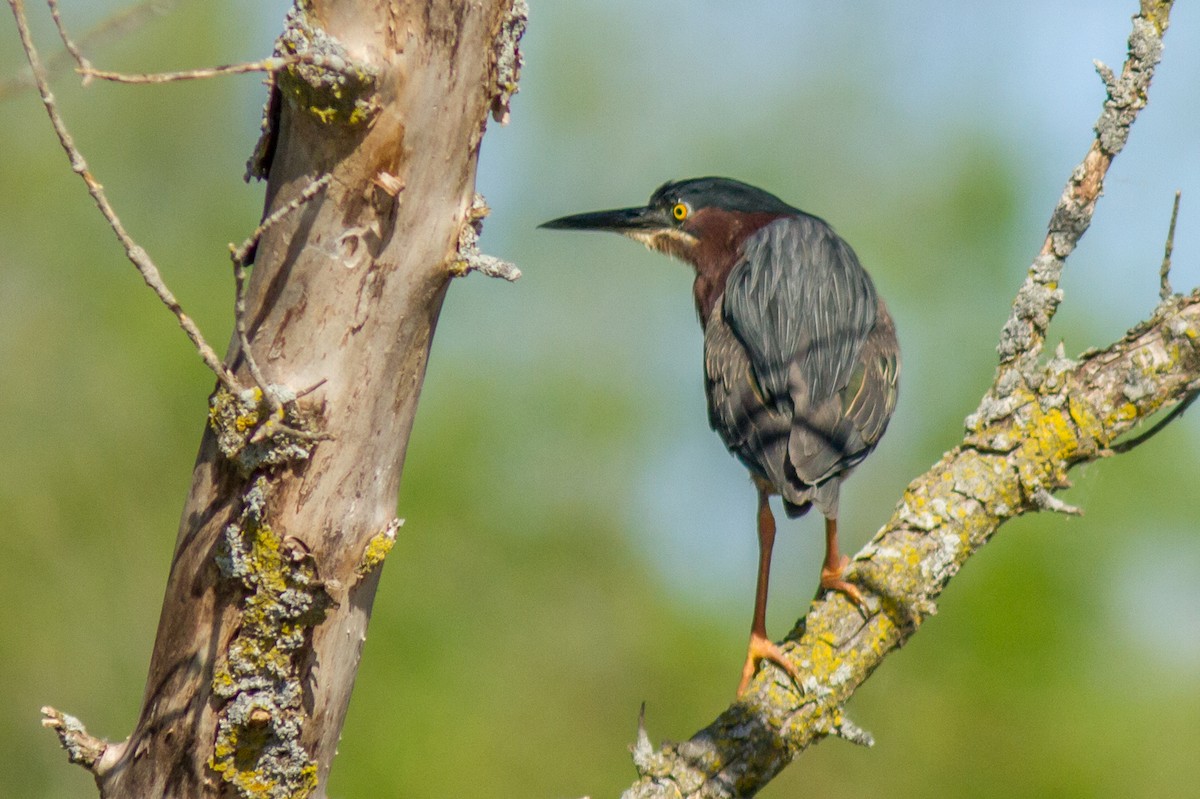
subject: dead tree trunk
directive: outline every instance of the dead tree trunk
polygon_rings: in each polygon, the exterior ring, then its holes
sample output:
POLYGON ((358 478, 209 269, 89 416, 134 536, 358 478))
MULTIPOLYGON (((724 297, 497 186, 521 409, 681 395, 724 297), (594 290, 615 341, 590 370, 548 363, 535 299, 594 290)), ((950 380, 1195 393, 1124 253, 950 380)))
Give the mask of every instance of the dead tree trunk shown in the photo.
POLYGON ((525 9, 523 0, 392 2, 381 0, 312 0, 291 11, 276 53, 289 63, 275 74, 262 140, 250 172, 267 178, 266 225, 258 245, 243 318, 255 368, 235 339, 225 364, 247 391, 217 390, 182 518, 139 720, 127 742, 109 744, 89 738, 70 717, 52 717, 76 759, 91 767, 103 797, 321 796, 350 697, 383 557, 396 534, 395 506, 402 465, 438 314, 451 277, 490 264, 473 249, 481 209, 474 192, 476 160, 488 113, 502 119, 515 86, 525 9))

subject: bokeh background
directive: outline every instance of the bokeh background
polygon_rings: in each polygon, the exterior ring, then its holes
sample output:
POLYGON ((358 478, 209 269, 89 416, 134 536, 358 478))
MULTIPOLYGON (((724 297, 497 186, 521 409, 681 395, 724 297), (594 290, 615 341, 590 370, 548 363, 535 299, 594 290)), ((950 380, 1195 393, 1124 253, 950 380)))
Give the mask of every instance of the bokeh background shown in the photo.
MULTIPOLYGON (((384 573, 358 684, 329 791, 332 797, 613 797, 634 777, 627 752, 642 701, 653 740, 687 738, 733 698, 749 620, 754 578, 753 489, 707 426, 688 269, 612 236, 570 236, 534 228, 562 213, 641 203, 665 179, 720 173, 756 183, 829 220, 852 242, 889 301, 904 343, 904 390, 889 435, 844 492, 843 530, 853 552, 890 516, 904 486, 954 444, 995 368, 994 341, 1069 171, 1085 152, 1104 93, 1091 60, 1119 67, 1135 2, 889 3, 533 0, 524 74, 510 126, 487 133, 478 180, 492 207, 483 246, 524 269, 515 286, 474 276, 454 284, 443 312, 398 503, 406 527, 384 573)), ((95 789, 36 722, 45 702, 79 715, 94 733, 121 739, 136 718, 168 563, 213 380, 123 257, 62 155, 33 92, 6 89, 0 99, 0 541, 0 797, 79 797, 95 789)), ((1066 500, 1084 507, 1085 517, 1036 516, 1011 522, 950 586, 935 617, 855 695, 848 712, 879 741, 871 751, 832 740, 812 749, 762 796, 1185 797, 1200 785, 1200 414, 1193 414, 1132 454, 1077 470, 1066 500)), ((159 87, 80 86, 64 71, 55 86, 76 139, 125 220, 214 343, 228 341, 232 287, 224 244, 242 239, 258 221, 263 187, 241 182, 264 94, 256 76, 159 87)), ((1179 3, 1148 107, 1112 171, 1093 226, 1066 269, 1066 299, 1051 332, 1072 353, 1109 343, 1153 308, 1173 192, 1183 189, 1172 279, 1184 291, 1200 283, 1200 8, 1179 3)), ((254 59, 269 52, 285 2, 175 0, 145 25, 89 49, 98 66, 149 72, 254 59)), ((781 637, 812 599, 821 547, 818 519, 785 523, 776 553, 769 631, 781 637)), ((82 33, 123 6, 105 0, 63 0, 67 23, 82 33)), ((0 21, 0 80, 21 74, 15 27, 0 21)), ((30 3, 44 51, 57 50, 43 7, 30 3)))

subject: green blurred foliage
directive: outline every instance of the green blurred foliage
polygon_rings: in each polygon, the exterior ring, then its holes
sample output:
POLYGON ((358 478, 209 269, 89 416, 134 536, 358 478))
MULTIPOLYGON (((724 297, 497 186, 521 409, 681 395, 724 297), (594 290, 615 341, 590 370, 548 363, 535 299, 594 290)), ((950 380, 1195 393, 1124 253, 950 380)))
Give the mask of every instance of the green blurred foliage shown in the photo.
MULTIPOLYGON (((742 471, 705 426, 699 343, 686 270, 614 238, 557 236, 532 229, 556 214, 639 202, 663 179, 716 171, 759 183, 829 219, 856 245, 898 318, 905 358, 905 387, 892 431, 847 489, 843 526, 853 546, 867 541, 907 484, 952 444, 994 368, 993 342, 1067 171, 1081 153, 1097 98, 1062 143, 1047 129, 1018 129, 979 107, 915 109, 900 100, 881 41, 894 34, 865 10, 821 31, 831 40, 811 52, 720 48, 687 37, 731 35, 714 7, 683 20, 694 4, 537 3, 525 47, 528 65, 510 128, 488 133, 480 181, 494 208, 483 243, 526 271, 513 287, 473 277, 451 287, 406 463, 399 513, 407 522, 388 559, 330 796, 613 796, 634 777, 627 753, 643 700, 652 739, 684 739, 732 699, 754 587, 753 496, 742 471)), ((0 100, 5 134, 0 169, 0 528, 7 556, 0 585, 0 750, 0 797, 90 796, 91 782, 36 725, 41 703, 78 714, 94 733, 120 739, 135 722, 176 527, 212 383, 173 322, 140 284, 61 155, 32 92, 0 100)), ((809 752, 762 796, 1183 796, 1200 781, 1200 639, 1194 419, 1132 454, 1081 469, 1066 499, 1087 509, 1085 518, 1037 517, 1010 523, 949 587, 937 616, 856 695, 848 711, 879 740, 872 751, 832 741, 809 752)), ((55 87, 79 143, 130 229, 159 262, 174 290, 218 347, 229 338, 231 283, 224 244, 244 237, 257 221, 262 191, 239 180, 257 131, 261 91, 253 77, 162 87, 79 86, 63 73, 55 87)), ((105 68, 159 70, 255 58, 267 47, 284 5, 179 2, 175 11, 91 56, 105 68)), ((1149 309, 1163 225, 1127 232, 1130 241, 1149 241, 1137 263, 1085 246, 1068 267, 1067 301, 1055 329, 1072 351, 1105 343, 1149 309), (1140 294, 1109 296, 1092 286, 1132 272, 1140 294)), ((769 629, 781 636, 811 598, 820 548, 817 521, 786 523, 776 557, 769 629)), ((0 76, 20 69, 10 22, 0 40, 0 76)), ((774 3, 784 33, 803 27, 804 12, 774 3)), ((104 5, 63 6, 86 22, 103 19, 104 5)), ((1109 191, 1145 196, 1139 177, 1109 191)), ((1200 37, 1176 16, 1179 43, 1200 37)))

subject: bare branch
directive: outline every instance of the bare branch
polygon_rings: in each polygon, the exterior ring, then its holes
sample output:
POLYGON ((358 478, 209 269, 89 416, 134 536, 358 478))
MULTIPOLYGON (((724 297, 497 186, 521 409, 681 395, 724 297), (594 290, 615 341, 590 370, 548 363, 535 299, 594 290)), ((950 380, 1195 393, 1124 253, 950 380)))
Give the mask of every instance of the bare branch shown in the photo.
POLYGON ((294 53, 305 63, 273 73, 262 148, 256 152, 251 173, 268 179, 262 227, 231 252, 245 279, 241 330, 227 359, 249 383, 249 367, 237 362, 238 346, 253 341, 260 367, 275 384, 235 391, 219 388, 210 401, 209 423, 183 512, 138 722, 125 743, 105 750, 112 769, 97 779, 103 796, 323 796, 352 689, 382 564, 396 537, 395 503, 430 347, 467 211, 472 206, 479 140, 492 107, 492 56, 515 0, 433 0, 421 4, 315 1, 292 4, 274 52, 282 64, 294 53), (301 402, 291 387, 321 385, 320 395, 301 402), (278 389, 282 413, 272 412, 267 395, 278 389), (334 437, 337 446, 315 444, 334 437))
POLYGON ((95 69, 90 66, 80 68, 79 72, 87 79, 96 78, 116 83, 133 84, 159 84, 183 81, 207 79, 231 75, 259 72, 274 73, 289 66, 303 64, 339 72, 346 70, 345 62, 317 53, 302 53, 283 56, 274 56, 256 61, 162 73, 124 73, 95 69))
POLYGON ((235 280, 235 328, 242 355, 254 381, 272 405, 270 417, 276 416, 279 409, 280 400, 261 370, 253 354, 247 334, 246 323, 245 293, 246 265, 252 262, 259 240, 272 227, 313 198, 328 186, 332 176, 327 173, 312 182, 296 197, 267 216, 239 248, 229 245, 235 280))
POLYGON ((57 30, 66 49, 77 65, 80 71, 86 73, 92 66, 69 35, 62 20, 57 0, 47 0, 48 5, 57 30))
POLYGON ((1123 148, 1137 114, 1145 105, 1150 82, 1162 53, 1162 38, 1171 2, 1145 3, 1152 8, 1135 17, 1128 48, 1128 56, 1119 79, 1103 64, 1095 62, 1106 87, 1107 98, 1102 112, 1095 125, 1095 139, 1087 154, 1073 172, 1052 215, 1044 244, 1014 302, 1011 314, 1003 329, 998 350, 1002 366, 1038 357, 1046 331, 1062 297, 1059 281, 1064 262, 1090 225, 1096 201, 1101 194, 1106 173, 1113 159, 1123 148))
POLYGON ((753 795, 810 745, 831 734, 869 745, 870 736, 845 718, 844 705, 890 651, 902 645, 936 609, 935 600, 964 563, 1010 518, 1043 509, 1076 515, 1080 511, 1052 494, 1068 485, 1067 472, 1073 466, 1110 455, 1114 440, 1154 413, 1178 403, 1173 418, 1194 399, 1200 367, 1200 292, 1164 300, 1151 319, 1106 349, 1071 360, 1059 348, 1051 360, 1038 362, 1047 327, 1061 297, 1057 284, 1064 261, 1090 223, 1106 171, 1141 107, 1161 50, 1170 4, 1145 1, 1129 41, 1129 55, 1119 79, 1100 66, 1109 94, 1091 149, 1074 172, 1052 217, 1046 242, 1018 295, 1000 338, 1001 367, 979 410, 968 418, 966 439, 908 487, 894 517, 856 557, 849 576, 868 593, 871 610, 866 620, 847 598, 834 593, 817 602, 786 639, 783 651, 806 676, 798 685, 776 666, 765 665, 744 697, 689 740, 652 751, 641 724, 633 756, 640 778, 623 794, 626 799, 728 798, 753 795))
POLYGON ((1181 191, 1177 191, 1174 198, 1173 207, 1167 238, 1164 250, 1164 255, 1160 271, 1160 298, 1165 301, 1173 294, 1169 278, 1175 231, 1181 200, 1181 191))
POLYGON ((31 35, 22 0, 9 0, 26 57, 30 65, 38 92, 62 147, 68 156, 72 170, 82 178, 97 207, 107 221, 127 255, 146 283, 173 314, 207 366, 228 389, 238 390, 237 384, 193 321, 184 311, 176 298, 166 285, 159 270, 145 250, 127 233, 107 198, 102 186, 92 175, 85 160, 73 140, 58 110, 54 96, 50 90, 47 77, 31 35))
MULTIPOLYGON (((48 74, 54 75, 66 69, 73 63, 78 67, 84 65, 80 63, 84 47, 96 47, 109 40, 137 29, 153 17, 164 13, 176 4, 171 0, 144 0, 107 18, 89 30, 76 41, 67 36, 63 26, 59 25, 59 32, 67 47, 67 51, 60 51, 46 59, 45 66, 48 74)), ((12 95, 22 90, 36 87, 31 68, 27 66, 21 73, 0 83, 0 100, 12 95)))

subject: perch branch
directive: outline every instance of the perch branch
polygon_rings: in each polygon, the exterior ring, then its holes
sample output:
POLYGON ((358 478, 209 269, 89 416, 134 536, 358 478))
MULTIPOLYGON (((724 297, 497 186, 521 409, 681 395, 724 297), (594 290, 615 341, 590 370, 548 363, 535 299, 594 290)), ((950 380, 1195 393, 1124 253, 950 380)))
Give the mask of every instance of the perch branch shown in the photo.
POLYGON ((1005 520, 1034 511, 1079 512, 1052 494, 1066 485, 1069 468, 1111 454, 1114 440, 1151 415, 1193 395, 1200 369, 1200 293, 1164 299, 1151 318, 1111 346, 1073 362, 1060 349, 1045 363, 1038 361, 1048 325, 1061 298, 1058 282, 1063 264, 1090 223, 1108 165, 1123 146, 1133 120, 1146 102, 1146 92, 1161 53, 1171 2, 1145 2, 1134 20, 1128 56, 1120 77, 1099 65, 1109 93, 1089 153, 1073 172, 1050 223, 1047 239, 1016 299, 1000 340, 1001 367, 979 410, 967 418, 967 438, 907 488, 894 516, 854 560, 849 574, 870 596, 866 617, 840 593, 818 600, 785 640, 783 650, 805 677, 798 686, 779 668, 769 664, 761 670, 745 696, 688 741, 653 750, 641 721, 633 760, 640 777, 623 795, 628 799, 752 796, 810 745, 831 734, 869 745, 871 737, 846 718, 843 706, 889 652, 903 644, 936 609, 936 599, 967 559, 986 543, 1005 520))
POLYGON ((810 745, 847 728, 843 706, 889 652, 903 644, 936 609, 935 600, 963 564, 989 540, 1005 520, 1043 508, 1050 485, 1063 485, 1070 467, 1107 456, 1115 439, 1142 420, 1193 392, 1200 370, 1200 296, 1199 292, 1174 300, 1150 321, 1103 351, 1095 352, 1064 372, 1045 364, 1040 388, 1025 395, 1011 414, 947 453, 930 471, 910 484, 894 516, 852 564, 851 577, 871 595, 872 609, 865 621, 855 606, 838 594, 818 601, 787 638, 784 651, 806 676, 799 690, 778 667, 763 667, 749 694, 689 740, 651 752, 647 741, 634 748, 640 778, 624 795, 629 799, 751 796, 810 745), (997 451, 989 442, 1012 441, 1009 451, 997 451))

